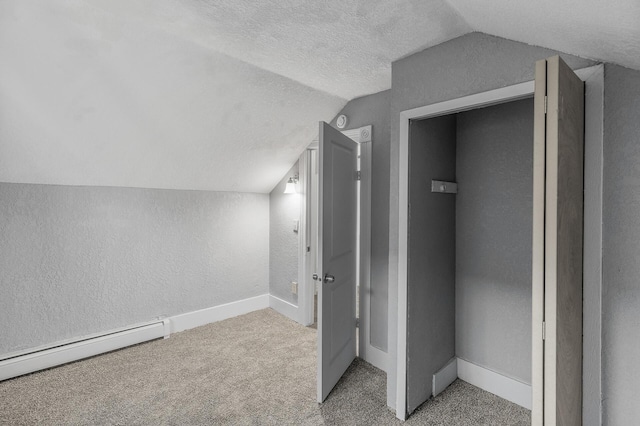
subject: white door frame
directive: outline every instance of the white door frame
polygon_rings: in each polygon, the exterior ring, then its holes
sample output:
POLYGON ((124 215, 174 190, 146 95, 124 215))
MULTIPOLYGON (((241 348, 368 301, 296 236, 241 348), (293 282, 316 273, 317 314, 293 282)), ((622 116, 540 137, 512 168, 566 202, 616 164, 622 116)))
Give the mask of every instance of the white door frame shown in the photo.
MULTIPOLYGON (((313 239, 314 232, 312 228, 313 202, 317 203, 318 185, 317 176, 313 180, 313 175, 317 173, 317 141, 310 145, 300 157, 299 162, 299 186, 302 190, 300 206, 298 269, 299 294, 298 305, 298 321, 303 325, 308 326, 314 323, 314 308, 315 282, 311 277, 314 272, 314 256, 317 260, 317 241, 313 239)), ((317 211, 314 217, 317 223, 317 211)), ((317 227, 315 233, 317 238, 317 227)))
POLYGON ((359 307, 358 311, 359 321, 359 341, 358 356, 378 368, 386 372, 388 371, 388 353, 376 347, 371 344, 371 228, 372 149, 372 126, 368 125, 352 131, 342 132, 359 143, 359 168, 361 177, 358 192, 359 202, 358 219, 359 241, 359 273, 358 277, 359 289, 359 307))
MULTIPOLYGON (((318 197, 317 186, 311 176, 317 172, 317 154, 318 142, 316 138, 300 157, 300 169, 299 173, 300 185, 303 190, 304 197, 301 201, 300 229, 299 274, 300 289, 299 300, 299 322, 304 325, 313 325, 315 282, 311 277, 314 273, 320 273, 313 270, 312 256, 318 256, 317 241, 312 240, 311 218, 312 212, 310 208, 312 196, 318 197), (316 242, 316 247, 307 252, 307 247, 311 247, 316 242)), ((363 294, 364 289, 370 289, 370 251, 371 231, 370 227, 371 207, 371 159, 372 125, 341 132, 359 145, 361 181, 360 179, 360 193, 358 221, 359 256, 358 280, 360 287, 360 310, 364 305, 369 306, 370 291, 363 294), (363 304, 363 295, 366 300, 363 304)), ((374 352, 378 349, 374 348, 368 352, 373 354, 374 361, 379 361, 374 352)), ((368 319, 361 319, 361 324, 369 324, 368 319)), ((361 327, 360 338, 363 342, 363 332, 361 327)), ((383 368, 371 361, 367 360, 378 367, 383 368)))
MULTIPOLYGON (((401 420, 406 420, 406 395, 407 319, 407 300, 408 222, 408 183, 409 145, 409 126, 410 120, 423 119, 446 115, 532 97, 534 93, 534 80, 446 101, 402 111, 400 115, 399 162, 399 194, 398 198, 399 208, 398 235, 398 279, 397 340, 396 376, 396 417, 401 420)), ((602 64, 575 71, 583 81, 602 68, 602 64)), ((601 135, 593 135, 585 134, 585 144, 589 144, 586 139, 600 137, 600 146, 602 146, 601 135)), ((601 219, 599 227, 601 234, 601 219)), ((593 229, 588 232, 597 232, 593 229)), ((587 260, 593 262, 594 258, 587 260)), ((588 278, 584 276, 585 283, 588 278)), ((587 195, 585 192, 585 204, 587 195)), ((585 265, 589 263, 585 260, 585 265)))
POLYGON ((318 283, 317 370, 317 402, 322 404, 357 356, 356 312, 357 298, 356 292, 359 266, 358 261, 358 184, 357 173, 360 147, 356 142, 325 122, 319 122, 320 141, 319 162, 320 187, 319 194, 319 275, 315 278, 318 283))

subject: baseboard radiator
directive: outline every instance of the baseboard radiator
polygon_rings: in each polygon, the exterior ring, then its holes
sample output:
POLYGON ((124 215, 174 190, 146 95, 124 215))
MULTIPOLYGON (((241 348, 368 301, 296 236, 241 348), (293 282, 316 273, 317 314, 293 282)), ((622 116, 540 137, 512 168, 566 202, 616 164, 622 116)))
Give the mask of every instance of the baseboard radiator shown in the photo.
POLYGON ((170 333, 170 326, 169 319, 159 319, 159 320, 88 336, 74 340, 61 342, 47 346, 11 354, 0 359, 0 381, 90 357, 143 342, 161 338, 168 338, 170 333))

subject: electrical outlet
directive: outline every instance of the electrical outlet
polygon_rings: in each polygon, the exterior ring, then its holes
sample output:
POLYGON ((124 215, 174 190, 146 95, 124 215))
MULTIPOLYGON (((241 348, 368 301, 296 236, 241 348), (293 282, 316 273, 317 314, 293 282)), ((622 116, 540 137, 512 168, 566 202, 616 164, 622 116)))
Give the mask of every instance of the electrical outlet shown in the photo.
POLYGON ((298 283, 296 282, 291 282, 291 292, 295 295, 297 295, 298 291, 298 283))

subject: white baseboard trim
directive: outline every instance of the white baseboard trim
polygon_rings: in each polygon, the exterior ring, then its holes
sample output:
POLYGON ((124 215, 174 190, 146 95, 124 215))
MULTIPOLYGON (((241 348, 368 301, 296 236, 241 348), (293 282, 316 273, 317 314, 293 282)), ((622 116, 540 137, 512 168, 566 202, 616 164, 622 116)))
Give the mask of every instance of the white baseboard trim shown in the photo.
POLYGON ((269 307, 269 294, 262 295, 233 302, 182 314, 170 317, 171 331, 173 333, 182 331, 238 316, 269 307))
POLYGON ((298 306, 272 295, 269 295, 269 307, 270 307, 279 313, 297 322, 299 322, 298 306))
POLYGON ((46 348, 42 347, 24 351, 19 354, 12 354, 10 358, 3 359, 0 363, 0 381, 90 357, 147 341, 169 336, 169 323, 167 319, 162 319, 157 321, 134 326, 128 329, 120 329, 100 334, 96 334, 77 339, 72 344, 68 341, 55 343, 46 348))
POLYGON ((514 379, 495 372, 462 359, 458 357, 457 362, 457 374, 460 379, 471 384, 530 410, 532 406, 532 391, 531 386, 514 379))
POLYGON ((458 378, 457 360, 458 359, 454 357, 443 367, 437 372, 433 375, 432 388, 432 396, 434 397, 443 391, 450 385, 458 378))
POLYGON ((217 306, 131 326, 94 334, 4 355, 0 362, 0 381, 75 361, 119 349, 136 344, 160 338, 168 338, 173 333, 219 321, 269 307, 269 294, 258 296, 217 306))
POLYGON ((389 354, 371 345, 367 345, 366 352, 360 357, 377 368, 384 371, 386 374, 388 371, 389 361, 389 354))

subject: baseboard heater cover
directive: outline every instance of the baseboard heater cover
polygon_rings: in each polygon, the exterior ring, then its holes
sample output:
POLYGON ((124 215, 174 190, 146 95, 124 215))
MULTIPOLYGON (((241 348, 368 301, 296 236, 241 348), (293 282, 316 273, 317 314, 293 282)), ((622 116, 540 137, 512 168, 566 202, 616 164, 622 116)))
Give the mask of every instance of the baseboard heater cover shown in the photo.
POLYGON ((16 353, 0 360, 0 381, 90 357, 140 343, 160 338, 168 338, 170 331, 169 319, 159 319, 159 320, 95 335, 90 336, 72 341, 67 341, 51 345, 26 352, 16 353))

